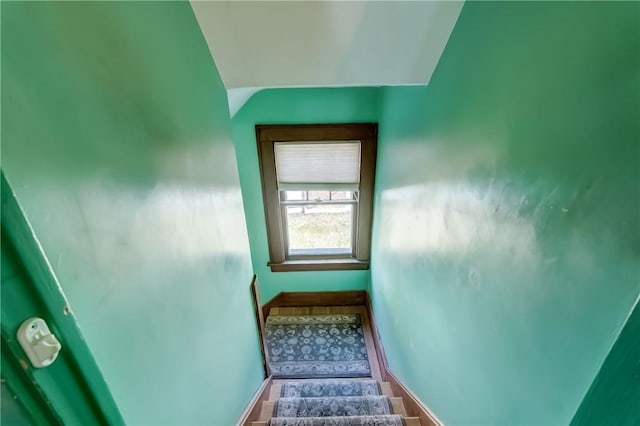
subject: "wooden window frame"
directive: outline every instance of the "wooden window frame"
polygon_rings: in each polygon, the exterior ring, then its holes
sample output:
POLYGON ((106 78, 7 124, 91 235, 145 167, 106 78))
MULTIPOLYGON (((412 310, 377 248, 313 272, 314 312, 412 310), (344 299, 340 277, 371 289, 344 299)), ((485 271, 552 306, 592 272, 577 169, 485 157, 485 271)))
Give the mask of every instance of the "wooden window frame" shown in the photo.
POLYGON ((373 200, 378 128, 377 123, 354 123, 347 124, 264 125, 255 126, 268 240, 269 254, 270 258, 268 264, 273 272, 337 270, 362 270, 369 269, 373 212, 373 200), (329 255, 302 259, 291 259, 287 257, 285 240, 286 234, 278 192, 274 148, 275 142, 334 141, 345 141, 348 140, 357 140, 361 142, 361 156, 359 198, 357 206, 357 225, 355 230, 354 251, 353 256, 348 258, 333 258, 329 255))

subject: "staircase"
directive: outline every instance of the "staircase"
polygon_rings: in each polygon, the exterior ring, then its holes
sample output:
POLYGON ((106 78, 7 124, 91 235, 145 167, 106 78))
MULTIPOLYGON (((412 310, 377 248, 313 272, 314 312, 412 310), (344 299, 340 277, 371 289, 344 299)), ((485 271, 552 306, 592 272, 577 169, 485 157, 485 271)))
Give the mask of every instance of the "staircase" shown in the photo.
POLYGON ((252 422, 252 426, 322 426, 326 425, 337 426, 368 425, 373 426, 420 426, 419 417, 406 417, 406 412, 402 398, 394 396, 389 383, 376 381, 372 379, 342 379, 318 379, 289 380, 277 380, 272 383, 267 401, 263 401, 259 421, 252 422))
POLYGON ((270 388, 263 393, 259 414, 250 422, 251 426, 415 426, 421 426, 420 417, 408 417, 403 398, 393 394, 391 383, 383 382, 369 319, 364 305, 351 306, 276 307, 270 308, 268 317, 283 315, 305 316, 309 315, 358 314, 362 320, 362 330, 366 344, 367 355, 371 369, 371 377, 351 378, 338 377, 295 379, 275 378, 271 381, 270 388))

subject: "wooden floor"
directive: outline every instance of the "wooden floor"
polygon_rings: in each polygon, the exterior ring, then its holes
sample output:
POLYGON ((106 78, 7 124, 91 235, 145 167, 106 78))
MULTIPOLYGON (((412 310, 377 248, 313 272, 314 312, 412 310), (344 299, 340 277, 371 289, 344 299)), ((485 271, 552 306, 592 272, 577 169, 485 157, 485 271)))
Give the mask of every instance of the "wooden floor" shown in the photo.
MULTIPOLYGON (((376 354, 374 342, 369 318, 365 306, 315 306, 313 307, 275 307, 270 309, 269 315, 318 315, 341 314, 359 314, 361 318, 363 331, 367 353, 371 369, 371 377, 380 382, 382 381, 381 371, 376 354)), ((279 383, 286 380, 273 379, 274 384, 279 383)), ((291 381, 290 378, 285 381, 291 381)))

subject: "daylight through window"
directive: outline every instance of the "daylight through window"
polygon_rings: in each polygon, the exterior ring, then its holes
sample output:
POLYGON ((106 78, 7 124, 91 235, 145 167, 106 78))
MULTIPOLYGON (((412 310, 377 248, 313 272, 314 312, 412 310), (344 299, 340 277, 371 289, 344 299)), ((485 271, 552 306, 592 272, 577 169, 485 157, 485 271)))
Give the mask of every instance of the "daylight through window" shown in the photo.
POLYGON ((270 253, 269 264, 274 271, 342 269, 368 269, 374 170, 377 128, 375 124, 355 124, 351 125, 256 126, 257 132, 270 253))

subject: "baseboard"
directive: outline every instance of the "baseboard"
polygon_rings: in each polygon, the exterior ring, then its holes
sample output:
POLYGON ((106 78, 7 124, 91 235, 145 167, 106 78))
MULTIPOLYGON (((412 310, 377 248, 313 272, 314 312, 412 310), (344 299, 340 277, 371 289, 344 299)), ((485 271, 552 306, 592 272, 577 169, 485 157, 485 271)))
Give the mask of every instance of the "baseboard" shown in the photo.
POLYGON ((392 373, 387 368, 385 372, 386 381, 390 383, 394 396, 399 396, 403 398, 408 417, 419 417, 421 426, 443 426, 443 424, 431 410, 423 404, 417 396, 412 392, 392 373))
POLYGON ((265 378, 270 376, 270 372, 268 364, 266 361, 265 344, 264 334, 265 320, 264 318, 257 276, 254 273, 250 287, 253 301, 254 311, 256 318, 258 329, 264 374, 265 378))
POLYGON ((373 311, 368 293, 367 292, 365 307, 370 320, 370 324, 378 361, 381 371, 382 380, 387 381, 387 377, 388 365, 379 333, 375 320, 373 313, 373 311))
POLYGON ((273 378, 270 376, 262 383, 245 409, 236 425, 237 426, 250 426, 251 422, 258 421, 260 417, 260 411, 262 406, 262 402, 268 400, 270 387, 273 378))
POLYGON ((381 340, 379 334, 369 296, 370 295, 366 294, 366 302, 365 304, 368 314, 378 361, 381 369, 381 375, 384 381, 389 382, 394 395, 403 398, 408 417, 419 417, 421 426, 443 426, 443 424, 433 412, 411 391, 390 371, 381 340))
POLYGON ((368 298, 366 290, 358 290, 356 291, 341 291, 319 292, 281 292, 263 306, 263 315, 265 319, 268 315, 271 307, 294 307, 317 306, 340 306, 365 305, 368 298))

